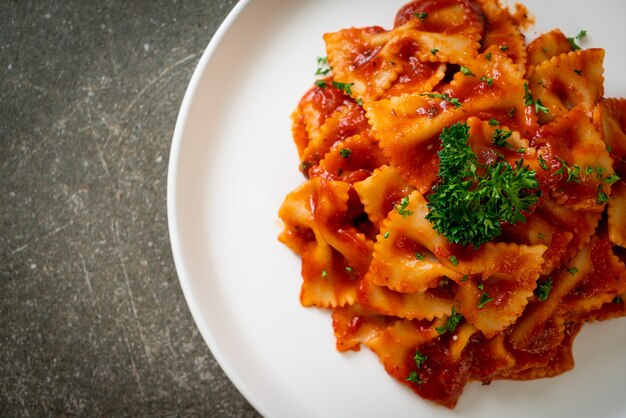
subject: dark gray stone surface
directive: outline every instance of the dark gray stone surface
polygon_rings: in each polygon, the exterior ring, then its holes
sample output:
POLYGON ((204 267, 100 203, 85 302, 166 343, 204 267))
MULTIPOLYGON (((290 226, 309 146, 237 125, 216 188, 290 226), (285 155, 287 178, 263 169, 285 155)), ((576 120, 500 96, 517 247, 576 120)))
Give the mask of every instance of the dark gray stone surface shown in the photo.
POLYGON ((169 150, 177 113, 190 76, 210 38, 236 1, 186 0, 104 1, 60 0, 41 1, 7 0, 0 2, 0 416, 187 416, 254 417, 258 415, 221 371, 195 327, 182 295, 171 255, 166 218, 166 181, 169 150))

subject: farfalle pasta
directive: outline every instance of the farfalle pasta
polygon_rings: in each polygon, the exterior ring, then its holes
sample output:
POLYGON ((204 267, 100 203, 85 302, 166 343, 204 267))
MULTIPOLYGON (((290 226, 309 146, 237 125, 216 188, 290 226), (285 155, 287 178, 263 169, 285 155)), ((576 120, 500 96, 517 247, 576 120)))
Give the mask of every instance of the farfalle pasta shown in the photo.
POLYGON ((455 406, 467 381, 522 380, 554 376, 573 368, 572 343, 584 322, 626 316, 626 99, 604 97, 603 72, 604 49, 581 49, 577 43, 586 33, 569 38, 556 28, 527 44, 521 29, 528 24, 525 9, 518 5, 514 13, 494 0, 416 0, 399 9, 392 30, 381 27, 352 28, 324 34, 328 56, 318 59, 317 79, 292 113, 292 128, 305 182, 286 197, 278 213, 285 227, 278 238, 302 258, 301 304, 331 310, 338 351, 359 350, 362 344, 374 351, 389 374, 421 396, 450 408, 455 406))

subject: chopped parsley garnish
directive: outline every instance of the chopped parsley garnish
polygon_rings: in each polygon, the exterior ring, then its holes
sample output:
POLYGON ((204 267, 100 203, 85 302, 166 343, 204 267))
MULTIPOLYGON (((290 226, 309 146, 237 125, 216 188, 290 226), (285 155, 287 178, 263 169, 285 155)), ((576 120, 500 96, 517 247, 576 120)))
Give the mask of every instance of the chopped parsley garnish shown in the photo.
POLYGON ((547 164, 543 158, 541 154, 539 154, 538 159, 540 167, 544 170, 549 170, 549 168, 547 164))
POLYGON ((457 108, 461 106, 461 103, 458 98, 454 98, 450 97, 448 93, 441 94, 439 93, 424 93, 419 95, 424 96, 426 96, 430 98, 436 98, 444 100, 452 104, 457 108))
POLYGON ((490 61, 492 56, 491 52, 490 52, 486 54, 485 53, 485 58, 490 61))
POLYGON ((417 12, 412 14, 421 20, 423 20, 428 17, 428 14, 425 12, 417 12))
POLYGON ((425 257, 420 252, 416 252, 415 255, 416 258, 421 261, 424 260, 425 257))
POLYGON ((423 367, 422 366, 427 359, 428 357, 418 351, 417 350, 413 358, 418 369, 420 369, 423 367))
POLYGON ((430 49, 430 51, 432 55, 436 55, 439 50, 440 49, 432 48, 434 49, 430 49))
POLYGON ((577 272, 578 274, 579 269, 576 267, 570 267, 572 268, 568 268, 567 270, 570 274, 575 275, 577 272))
POLYGON ((581 40, 588 35, 586 30, 581 30, 576 36, 572 37, 568 37, 567 39, 570 44, 573 51, 580 50, 580 46, 577 45, 576 40, 580 41, 581 40))
POLYGON ((446 331, 450 332, 454 332, 459 324, 463 317, 460 313, 456 312, 453 306, 452 309, 451 316, 448 317, 445 324, 440 327, 435 327, 436 332, 440 335, 445 333, 446 331))
POLYGON ((352 267, 348 266, 346 266, 345 269, 348 273, 349 271, 349 273, 354 271, 352 267))
POLYGON ((319 75, 326 76, 331 70, 331 69, 327 61, 327 57, 317 57, 317 69, 315 75, 319 75))
POLYGON ((606 178, 605 178, 604 182, 609 183, 607 184, 612 184, 618 181, 620 178, 618 175, 614 174, 611 175, 606 178))
POLYGON ((389 237, 390 233, 389 231, 388 231, 384 233, 383 237, 386 239, 389 237))
POLYGON ((461 65, 460 70, 465 76, 475 76, 475 74, 469 69, 466 67, 462 66, 461 65))
POLYGON ((348 148, 343 148, 339 150, 339 155, 340 153, 341 158, 347 158, 352 154, 352 150, 348 148))
POLYGON ((411 371, 406 379, 408 381, 419 385, 420 384, 424 383, 423 382, 416 371, 411 371))
POLYGON ((444 276, 440 281, 439 283, 439 287, 444 287, 448 285, 449 283, 449 278, 444 276))
POLYGON ((321 275, 321 277, 325 278, 328 277, 328 274, 326 270, 322 270, 321 275))
POLYGON ((348 96, 352 96, 351 87, 355 84, 353 83, 347 83, 339 82, 332 80, 332 85, 336 88, 345 92, 348 96))
POLYGON ((608 202, 609 198, 607 194, 603 191, 602 186, 603 185, 598 185, 598 189, 597 204, 600 205, 601 205, 608 202))
POLYGON ((460 282, 464 282, 468 279, 468 275, 463 276, 460 280, 460 282))
POLYGON ((620 304, 623 303, 623 299, 620 296, 616 296, 611 302, 616 304, 620 304))
POLYGON ((551 291, 553 283, 551 277, 550 277, 542 283, 538 284, 538 285, 534 292, 538 300, 543 302, 543 301, 547 300, 548 297, 551 291))
POLYGON ((409 199, 407 195, 400 201, 400 205, 396 206, 395 207, 396 211, 404 218, 413 214, 413 211, 409 210, 406 209, 409 203, 409 199))
POLYGON ((563 175, 567 170, 567 182, 575 182, 580 183, 580 166, 572 165, 565 161, 566 160, 559 159, 561 163, 561 167, 557 171, 553 173, 553 176, 558 175, 563 175))
POLYGON ((536 115, 539 111, 546 113, 548 113, 548 108, 544 106, 542 104, 540 99, 535 100, 529 90, 527 82, 526 84, 525 82, 523 86, 524 88, 524 96, 525 102, 523 103, 527 106, 534 106, 536 115))
POLYGON ((568 165, 568 175, 567 182, 575 182, 579 183, 580 181, 580 167, 575 165, 574 165, 570 168, 568 165))
POLYGON ((469 145, 469 125, 461 123, 457 123, 443 129, 440 137, 442 150, 437 153, 440 159, 438 176, 441 181, 429 197, 428 207, 429 211, 425 218, 430 221, 436 231, 444 236, 452 243, 477 247, 501 234, 501 223, 506 222, 513 224, 526 221, 523 212, 528 212, 537 201, 536 190, 539 185, 536 179, 536 172, 523 165, 523 160, 517 161, 514 168, 505 161, 499 161, 490 165, 481 164, 469 145))
POLYGON ((482 76, 480 79, 481 82, 486 82, 488 86, 491 86, 495 78, 491 77, 482 76))
POLYGON ((449 257, 449 259, 451 263, 453 266, 457 266, 458 265, 458 261, 456 257, 456 256, 453 255, 449 257))
POLYGON ((327 84, 324 80, 320 79, 315 81, 315 85, 320 88, 323 89, 327 87, 327 84))
POLYGON ((487 294, 483 292, 480 297, 479 302, 477 306, 480 309, 484 308, 485 305, 495 299, 493 297, 489 297, 488 294, 487 294))
POLYGON ((587 174, 588 175, 593 173, 594 172, 594 168, 590 166, 587 166, 585 170, 585 174, 587 174))
POLYGON ((493 140, 493 144, 501 148, 509 146, 510 147, 506 140, 512 135, 512 131, 509 131, 501 129, 495 129, 492 139, 493 140))
POLYGON ((538 238, 543 240, 544 239, 546 238, 545 234, 544 234, 540 232, 538 234, 538 238))
POLYGON ((506 45, 503 45, 499 47, 501 49, 499 50, 506 51, 510 48, 506 45))
POLYGON ((499 121, 493 118, 492 118, 488 121, 489 125, 495 126, 499 125, 499 121))
POLYGON ((364 105, 363 104, 362 100, 363 99, 359 98, 354 101, 360 106, 364 105))

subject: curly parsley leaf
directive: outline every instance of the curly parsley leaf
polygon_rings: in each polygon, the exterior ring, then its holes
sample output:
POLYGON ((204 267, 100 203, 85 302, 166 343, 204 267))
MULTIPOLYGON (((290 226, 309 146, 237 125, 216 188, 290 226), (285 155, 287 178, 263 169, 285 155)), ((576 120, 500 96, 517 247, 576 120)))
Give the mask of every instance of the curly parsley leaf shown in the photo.
POLYGON ((413 359, 418 369, 421 369, 422 366, 427 359, 428 357, 418 351, 417 350, 413 358, 413 359))
POLYGON ((616 174, 612 174, 604 179, 604 183, 605 182, 609 184, 612 184, 618 181, 621 178, 616 174))
POLYGON ((543 105, 540 99, 535 100, 529 90, 528 84, 524 82, 523 88, 524 86, 524 96, 525 102, 523 103, 527 106, 534 106, 536 114, 540 112, 548 113, 548 108, 543 105))
POLYGON ((486 82, 488 86, 491 86, 495 78, 491 77, 482 76, 480 79, 481 82, 486 82))
POLYGON ((469 136, 469 125, 457 123, 443 129, 440 136, 441 149, 438 153, 440 160, 438 176, 440 181, 428 199, 429 212, 426 217, 438 233, 444 235, 450 242, 463 245, 472 245, 476 248, 500 234, 502 222, 516 223, 525 221, 524 212, 528 212, 538 201, 537 193, 538 183, 535 172, 523 164, 523 160, 517 161, 514 168, 507 161, 499 161, 490 165, 479 164, 477 157, 468 144, 469 136))
POLYGON ((460 313, 456 312, 455 308, 453 306, 451 316, 448 317, 445 324, 440 327, 435 327, 436 332, 440 335, 446 332, 454 332, 461 321, 463 317, 460 313))
POLYGON ((318 75, 325 76, 331 71, 331 69, 327 61, 327 57, 317 57, 317 69, 314 75, 318 75))
POLYGON ((549 168, 546 162, 541 154, 539 154, 538 159, 540 167, 544 170, 549 170, 549 168))
POLYGON ((345 92, 348 96, 352 96, 351 87, 355 84, 353 83, 347 83, 339 82, 332 80, 332 85, 336 88, 345 92))
POLYGON ((547 300, 548 297, 551 291, 553 283, 551 278, 549 277, 548 279, 538 285, 534 292, 538 300, 543 302, 543 301, 547 300))
POLYGON ((400 205, 395 206, 396 211, 404 218, 413 214, 413 211, 407 209, 408 203, 409 205, 409 200, 408 196, 406 196, 400 201, 400 205))
POLYGON ((408 381, 419 385, 420 384, 424 383, 423 382, 416 371, 411 371, 406 379, 408 381))
POLYGON ((586 30, 582 30, 574 37, 568 37, 567 39, 570 44, 573 51, 580 50, 580 46, 576 43, 576 40, 581 40, 588 35, 586 30))
POLYGON ((502 148, 506 147, 510 147, 510 146, 507 141, 508 138, 512 135, 512 131, 505 130, 501 129, 495 129, 495 130, 492 137, 493 143, 496 146, 502 148))
POLYGON ((477 306, 478 309, 482 309, 488 303, 494 300, 494 298, 493 297, 489 297, 488 294, 483 292, 480 297, 479 302, 477 306))
POLYGON ((461 65, 460 70, 465 76, 475 76, 475 75, 469 68, 462 66, 461 65))
POLYGON ((461 103, 458 98, 454 98, 452 97, 447 93, 442 94, 438 93, 424 93, 419 95, 424 96, 426 96, 430 98, 436 98, 444 100, 452 104, 457 108, 461 106, 461 103))
POLYGON ((598 205, 601 205, 608 202, 609 198, 607 194, 603 191, 602 186, 603 185, 598 185, 598 189, 597 202, 598 205))

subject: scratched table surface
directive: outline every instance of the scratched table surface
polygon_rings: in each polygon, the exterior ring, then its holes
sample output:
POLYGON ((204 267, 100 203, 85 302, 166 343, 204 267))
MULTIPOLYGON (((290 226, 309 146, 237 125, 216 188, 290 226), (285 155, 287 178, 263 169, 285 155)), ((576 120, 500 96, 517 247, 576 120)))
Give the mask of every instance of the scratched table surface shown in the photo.
POLYGON ((205 47, 236 1, 197 0, 103 1, 61 0, 38 1, 3 0, 0 9, 0 416, 181 416, 258 417, 257 413, 243 398, 221 370, 196 329, 180 289, 170 249, 166 210, 166 183, 169 151, 176 118, 188 81, 205 47))

